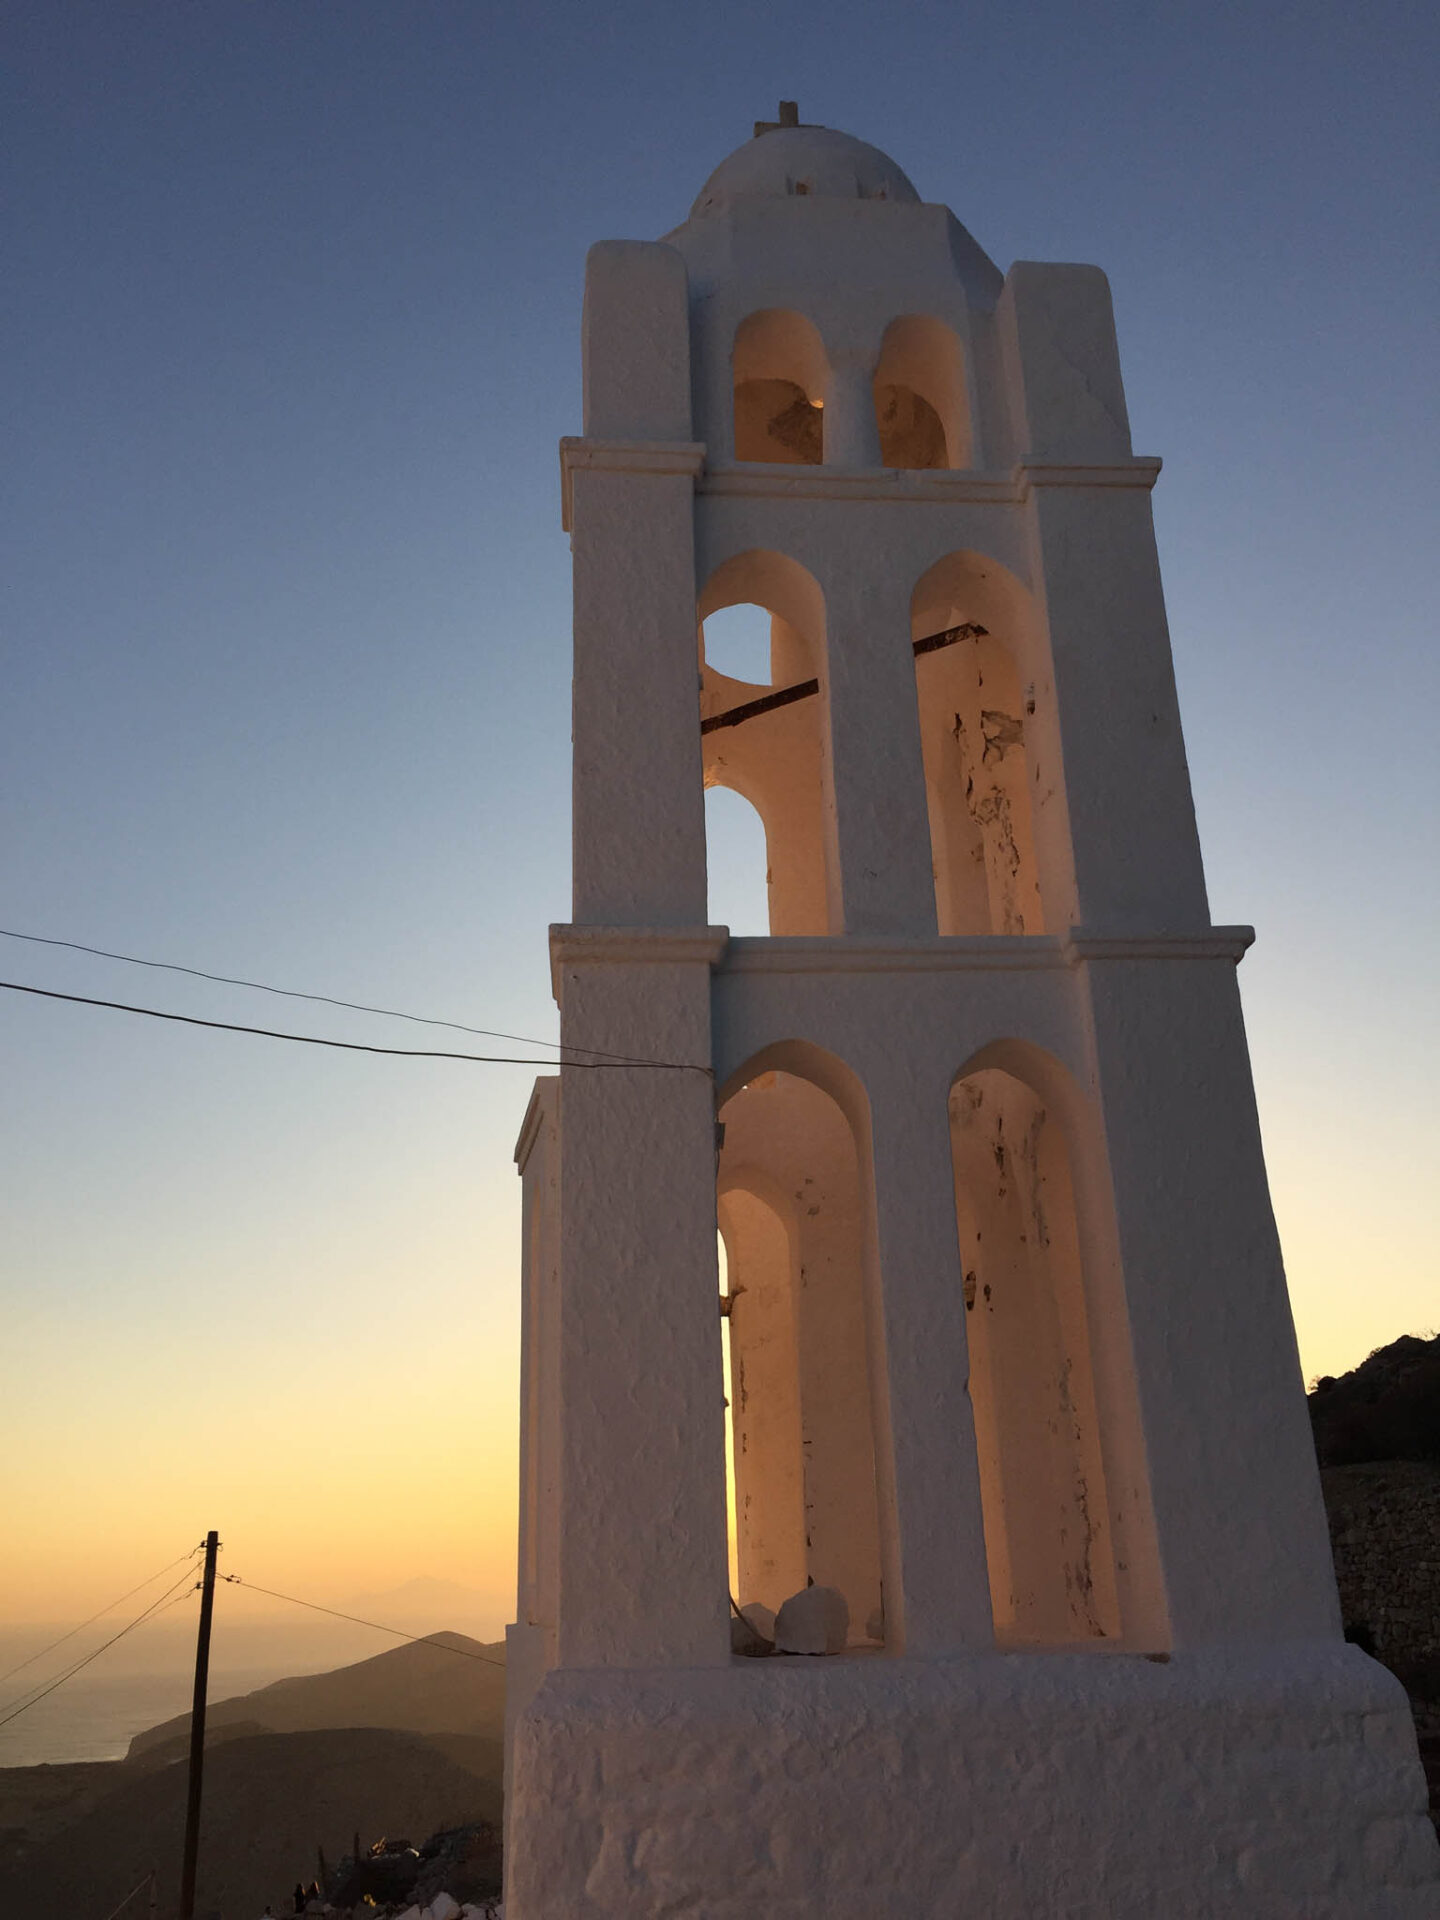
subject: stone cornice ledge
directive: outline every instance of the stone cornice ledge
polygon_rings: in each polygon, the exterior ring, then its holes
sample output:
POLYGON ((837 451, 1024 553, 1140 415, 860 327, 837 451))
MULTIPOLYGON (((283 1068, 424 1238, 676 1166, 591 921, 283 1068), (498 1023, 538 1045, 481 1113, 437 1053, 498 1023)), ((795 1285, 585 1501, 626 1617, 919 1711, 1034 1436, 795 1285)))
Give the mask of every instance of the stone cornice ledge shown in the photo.
POLYGON ((1010 470, 952 469, 833 468, 807 465, 752 463, 705 467, 696 490, 707 497, 839 500, 1019 505, 1038 487, 1094 487, 1153 488, 1162 464, 1157 457, 1136 457, 1113 463, 1023 462, 1010 470))
POLYGON ((731 938, 719 970, 724 975, 751 974, 939 972, 971 970, 1009 971, 1039 968, 1056 969, 1067 965, 1060 940, 1051 936, 932 936, 926 939, 903 936, 783 936, 731 938))
POLYGON ((609 964, 669 964, 702 963, 714 967, 721 959, 729 941, 728 928, 704 926, 671 928, 622 927, 553 923, 549 930, 552 988, 557 1003, 561 1002, 561 970, 566 963, 609 964))
POLYGON ((572 475, 576 469, 652 475, 699 475, 705 467, 706 449, 703 443, 684 442, 612 441, 583 437, 563 437, 559 443, 562 484, 562 529, 571 531, 573 495, 572 475))
POLYGON ((1073 967, 1084 961, 1111 959, 1224 959, 1237 963, 1254 939, 1253 928, 1219 927, 1184 933, 1146 935, 1109 934, 1077 928, 1065 936, 802 936, 732 938, 715 964, 722 975, 1052 970, 1073 967))
POLYGON ((1074 463, 1021 462, 1016 469, 1016 482, 1022 500, 1036 487, 1113 487, 1153 489, 1162 467, 1160 458, 1136 456, 1126 461, 1100 464, 1074 463))
POLYGON ((829 468, 822 466, 746 462, 730 466, 708 466, 696 489, 707 497, 884 501, 1017 504, 1022 496, 1016 475, 1010 471, 868 468, 829 468))
POLYGON ((518 1168, 523 1172, 545 1119, 544 1109, 553 1096, 551 1090, 559 1086, 559 1074, 537 1076, 515 1146, 514 1159, 518 1168))
POLYGON ((1111 934, 1072 927, 1063 944, 1065 962, 1072 966, 1091 960, 1172 959, 1227 960, 1237 965, 1256 938, 1254 928, 1247 926, 1223 926, 1183 933, 1155 934, 1111 934))

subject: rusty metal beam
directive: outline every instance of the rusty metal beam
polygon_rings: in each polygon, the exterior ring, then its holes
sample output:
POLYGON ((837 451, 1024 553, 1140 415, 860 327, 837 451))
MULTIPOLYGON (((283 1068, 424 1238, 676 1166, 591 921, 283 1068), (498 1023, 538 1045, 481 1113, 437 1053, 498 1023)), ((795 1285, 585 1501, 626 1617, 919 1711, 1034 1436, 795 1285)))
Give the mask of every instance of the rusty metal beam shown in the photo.
MULTIPOLYGON (((733 726, 817 694, 819 690, 819 678, 812 678, 731 708, 702 720, 700 730, 702 735, 733 726)), ((989 630, 977 624, 968 622, 913 641, 913 652, 917 658, 965 640, 986 637, 989 630)))

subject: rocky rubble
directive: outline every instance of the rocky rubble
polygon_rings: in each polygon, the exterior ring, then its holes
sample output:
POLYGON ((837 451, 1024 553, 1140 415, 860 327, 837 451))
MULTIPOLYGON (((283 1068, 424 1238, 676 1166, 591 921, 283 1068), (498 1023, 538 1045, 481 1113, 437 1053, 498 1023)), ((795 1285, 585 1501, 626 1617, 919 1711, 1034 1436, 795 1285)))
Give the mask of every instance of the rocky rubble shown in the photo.
POLYGON ((394 1915, 400 1920, 466 1920, 491 1920, 497 1911, 502 1887, 501 1838, 490 1822, 478 1821, 436 1832, 418 1849, 404 1840, 381 1839, 358 1856, 346 1855, 326 1877, 324 1889, 312 1885, 313 1898, 304 1903, 303 1911, 368 1920, 394 1915))
MULTIPOLYGON (((302 1911, 307 1916, 330 1916, 332 1920, 504 1920, 504 1905, 497 1900, 462 1905, 442 1890, 425 1908, 412 1904, 402 1910, 390 1905, 381 1906, 365 1901, 353 1909, 341 1907, 319 1900, 308 1901, 302 1911)), ((272 1912, 268 1908, 262 1920, 273 1920, 272 1912)))

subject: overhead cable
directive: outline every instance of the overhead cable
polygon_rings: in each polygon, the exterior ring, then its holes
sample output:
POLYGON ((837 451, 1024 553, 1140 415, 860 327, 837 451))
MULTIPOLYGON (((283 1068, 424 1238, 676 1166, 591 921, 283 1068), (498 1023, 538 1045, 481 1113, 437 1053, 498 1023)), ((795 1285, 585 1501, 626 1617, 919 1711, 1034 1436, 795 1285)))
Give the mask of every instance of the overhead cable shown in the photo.
POLYGON ((233 1573, 219 1576, 228 1583, 245 1585, 248 1591, 259 1593, 376 1630, 413 1643, 430 1645, 458 1656, 504 1668, 507 1662, 492 1656, 457 1647, 430 1636, 419 1636, 292 1596, 258 1586, 233 1573))
POLYGON ((0 1675, 0 1686, 16 1674, 45 1656, 157 1580, 184 1560, 193 1560, 198 1549, 192 1549, 189 1553, 179 1556, 157 1572, 49 1644, 0 1675))
POLYGON ((557 1065, 582 1070, 630 1070, 643 1068, 698 1072, 708 1076, 712 1070, 701 1065, 625 1057, 579 1060, 480 1055, 440 1050, 403 1049, 286 1032, 237 1023, 225 1022, 2 980, 0 989, 22 992, 59 1001, 109 1009, 208 1029, 249 1034, 302 1044, 395 1057, 453 1060, 487 1064, 513 1064, 554 1069, 557 1065))
POLYGON ((140 1892, 144 1891, 147 1887, 153 1887, 156 1877, 156 1870, 151 1868, 106 1919, 108 1920, 119 1920, 119 1917, 140 1892))
POLYGON ((180 1590, 191 1585, 191 1570, 187 1569, 181 1579, 121 1630, 50 1683, 23 1700, 0 1718, 1 1729, 53 1692, 124 1637, 164 1608, 170 1602, 181 1597, 180 1590))
MULTIPOLYGON (((410 1022, 546 1047, 561 1047, 560 1041, 532 1038, 364 1003, 356 1003, 333 996, 293 990, 234 976, 226 976, 189 966, 130 955, 73 941, 0 928, 0 937, 80 952, 132 965, 178 973, 200 979, 410 1022)), ((634 1064, 630 1057, 605 1050, 567 1046, 567 1051, 634 1064)))

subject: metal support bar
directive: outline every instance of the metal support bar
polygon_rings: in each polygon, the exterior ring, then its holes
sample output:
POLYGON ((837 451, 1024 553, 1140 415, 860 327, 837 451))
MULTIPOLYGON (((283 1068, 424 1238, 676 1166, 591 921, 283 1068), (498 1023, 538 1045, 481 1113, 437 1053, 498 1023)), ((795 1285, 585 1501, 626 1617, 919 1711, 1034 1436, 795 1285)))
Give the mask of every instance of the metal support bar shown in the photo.
MULTIPOLYGON (((700 730, 702 735, 741 724, 752 718, 818 694, 820 680, 812 678, 716 714, 702 720, 700 730)), ((966 622, 912 642, 914 656, 919 657, 968 639, 986 637, 989 631, 979 624, 966 622)))

